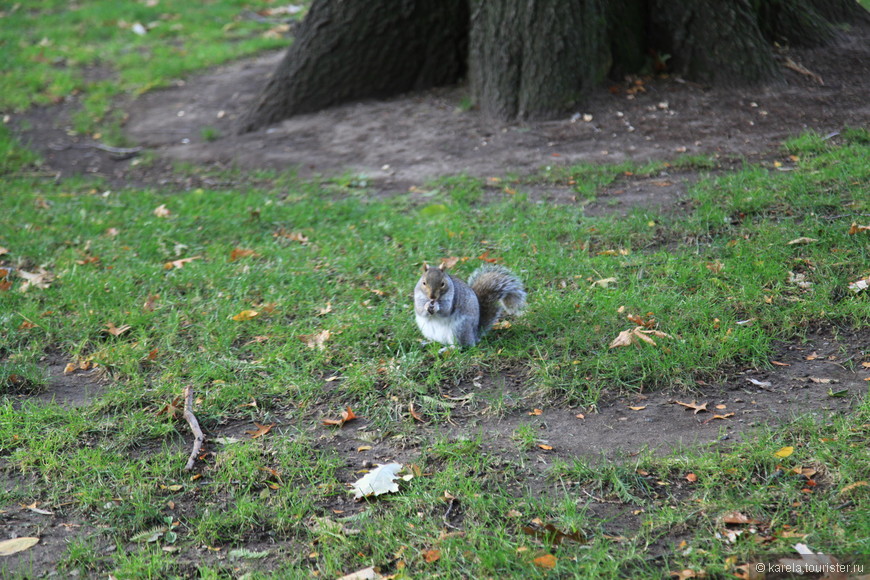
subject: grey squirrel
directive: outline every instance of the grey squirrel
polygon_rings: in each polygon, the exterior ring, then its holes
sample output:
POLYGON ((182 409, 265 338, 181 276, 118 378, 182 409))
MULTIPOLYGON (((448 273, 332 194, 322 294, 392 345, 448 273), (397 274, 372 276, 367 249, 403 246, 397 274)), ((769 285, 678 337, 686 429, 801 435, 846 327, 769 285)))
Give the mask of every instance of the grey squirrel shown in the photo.
POLYGON ((447 345, 472 346, 476 344, 504 312, 511 314, 518 313, 526 305, 526 293, 520 280, 507 268, 496 265, 484 265, 474 271, 468 280, 468 284, 446 272, 446 266, 431 267, 424 263, 423 273, 414 290, 416 322, 425 338, 447 345))

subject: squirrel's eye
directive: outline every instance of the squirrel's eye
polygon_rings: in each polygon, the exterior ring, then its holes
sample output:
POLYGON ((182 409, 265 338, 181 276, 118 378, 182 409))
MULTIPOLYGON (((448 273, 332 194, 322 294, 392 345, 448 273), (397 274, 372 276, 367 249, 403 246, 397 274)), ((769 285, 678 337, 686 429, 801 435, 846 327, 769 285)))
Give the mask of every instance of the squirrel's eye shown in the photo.
POLYGON ((441 288, 443 289, 447 287, 447 286, 446 282, 442 282, 441 284, 441 288))

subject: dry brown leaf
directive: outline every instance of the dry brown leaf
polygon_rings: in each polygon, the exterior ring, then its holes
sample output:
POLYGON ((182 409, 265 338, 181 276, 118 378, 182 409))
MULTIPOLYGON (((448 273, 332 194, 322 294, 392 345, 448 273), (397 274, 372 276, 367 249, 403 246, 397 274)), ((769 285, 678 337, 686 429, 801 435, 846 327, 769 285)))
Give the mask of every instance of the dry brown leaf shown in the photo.
POLYGON ((106 326, 105 332, 112 335, 117 337, 126 332, 132 328, 130 325, 123 325, 120 327, 116 327, 113 322, 109 322, 106 326))
POLYGON ((455 266, 460 260, 460 258, 455 256, 450 257, 442 258, 440 264, 443 269, 449 269, 455 266))
POLYGON ((229 261, 234 262, 242 258, 249 257, 258 257, 261 255, 253 250, 239 248, 237 247, 232 250, 230 254, 229 261))
POLYGON ((536 408, 526 414, 534 416, 539 416, 543 414, 543 410, 541 409, 536 408))
POLYGON ((870 225, 860 225, 853 221, 848 232, 849 235, 854 235, 858 233, 863 231, 870 232, 870 225))
POLYGON ((9 251, 7 248, 0 246, 0 255, 4 255, 9 253, 9 251))
POLYGON ((37 537, 20 537, 3 541, 0 541, 0 556, 6 556, 26 550, 32 547, 38 543, 40 539, 37 537))
POLYGON ((425 422, 425 421, 420 414, 416 411, 413 403, 409 403, 409 412, 413 419, 420 422, 425 422))
POLYGON ((331 312, 332 312, 332 307, 330 302, 327 302, 326 306, 318 309, 318 315, 320 316, 325 315, 331 312))
POLYGON ((858 488, 870 486, 867 481, 858 481, 847 485, 839 491, 839 496, 853 491, 858 488))
MULTIPOLYGON (((647 343, 653 346, 657 346, 657 344, 650 335, 661 338, 673 338, 671 335, 657 330, 646 328, 641 324, 632 329, 622 331, 610 344, 609 348, 612 348, 631 345, 639 340, 647 343)), ((637 321, 642 319, 636 318, 632 321, 637 321)))
POLYGON ((582 532, 578 531, 567 533, 559 529, 551 523, 544 523, 540 518, 535 518, 528 524, 522 527, 522 531, 526 534, 540 539, 550 544, 559 546, 563 540, 570 540, 582 544, 587 542, 587 538, 582 532))
POLYGON ((553 450, 553 447, 549 445, 545 444, 537 444, 537 447, 541 448, 539 449, 550 451, 548 450, 553 450))
POLYGON ((171 211, 167 208, 165 204, 161 204, 161 205, 154 209, 152 213, 157 217, 162 218, 166 218, 171 215, 171 211))
POLYGON ((164 269, 169 270, 174 269, 172 268, 180 269, 186 264, 198 259, 201 259, 201 256, 196 256, 194 257, 179 259, 168 262, 164 264, 164 269))
POLYGON ((156 417, 165 414, 173 419, 177 416, 180 416, 183 411, 184 402, 182 396, 178 396, 168 403, 156 413, 156 417))
POLYGON ((694 414, 698 414, 700 412, 707 412, 707 403, 699 404, 693 401, 692 403, 686 403, 678 401, 674 401, 674 403, 685 407, 694 411, 694 414))
POLYGON ((66 365, 64 369, 63 374, 70 374, 76 371, 77 369, 78 368, 76 364, 71 362, 66 365))
POLYGON ((343 411, 340 419, 325 419, 322 421, 323 425, 330 426, 343 426, 345 423, 358 418, 354 413, 350 407, 348 406, 345 411, 343 411))
POLYGON ((18 275, 25 279, 20 288, 21 292, 26 292, 31 286, 40 289, 48 289, 53 278, 53 275, 42 267, 40 267, 38 271, 33 273, 22 270, 17 270, 18 275))
POLYGON ((694 483, 698 481, 698 478, 696 474, 692 473, 688 473, 685 477, 688 482, 694 483))
POLYGON ((254 425, 258 428, 255 430, 246 430, 245 432, 250 435, 251 435, 251 439, 255 439, 261 437, 269 432, 275 425, 274 423, 267 425, 262 425, 254 421, 254 425))
POLYGON ((758 525, 763 523, 762 521, 748 517, 740 512, 733 511, 725 513, 722 517, 722 523, 734 525, 758 525))
POLYGON ((158 293, 154 295, 149 295, 146 301, 143 305, 143 310, 150 312, 154 311, 155 307, 155 304, 160 297, 158 293))
POLYGON ((720 273, 725 266, 718 260, 714 260, 716 261, 706 263, 706 268, 715 274, 720 273))
POLYGON ((809 244, 818 241, 818 239, 811 238, 807 237, 799 237, 788 242, 787 245, 809 244))
POLYGON ((648 406, 644 405, 642 406, 629 406, 628 408, 634 411, 639 411, 644 409, 648 406))
POLYGON ((848 284, 848 287, 852 292, 857 293, 867 289, 870 285, 870 276, 857 280, 848 284))
POLYGON ((425 550, 422 554, 424 561, 428 563, 434 562, 441 558, 441 554, 440 550, 434 549, 425 550))
POLYGON ((326 350, 325 342, 330 338, 332 333, 328 330, 323 330, 323 331, 316 333, 305 335, 299 335, 298 338, 305 343, 308 348, 322 350, 326 350))

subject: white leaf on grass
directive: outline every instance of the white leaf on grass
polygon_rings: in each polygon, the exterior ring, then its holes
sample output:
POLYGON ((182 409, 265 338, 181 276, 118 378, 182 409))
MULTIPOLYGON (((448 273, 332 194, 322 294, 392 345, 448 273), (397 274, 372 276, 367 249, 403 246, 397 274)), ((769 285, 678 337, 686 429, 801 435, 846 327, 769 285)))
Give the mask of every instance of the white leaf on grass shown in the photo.
POLYGON ((39 537, 20 537, 0 542, 0 556, 5 556, 26 550, 37 544, 39 541, 39 537))
POLYGON ((18 275, 25 279, 20 288, 21 292, 26 292, 31 286, 42 289, 46 289, 50 287, 50 283, 53 279, 53 275, 41 267, 38 272, 33 273, 22 270, 17 270, 18 275))
POLYGON ((382 575, 375 571, 374 567, 367 567, 338 578, 338 580, 378 580, 384 578, 382 575))
POLYGON ((748 381, 752 383, 752 384, 763 388, 772 386, 772 383, 767 381, 760 381, 756 379, 752 378, 747 378, 748 381))
POLYGON ((398 483, 394 480, 398 477, 398 472, 402 470, 403 465, 396 463, 379 465, 357 481, 351 484, 355 491, 354 499, 358 500, 364 497, 377 496, 386 493, 394 493, 399 491, 398 483))
POLYGON ((870 276, 866 277, 868 278, 863 278, 851 283, 850 282, 848 286, 851 292, 857 293, 866 289, 870 286, 870 276))

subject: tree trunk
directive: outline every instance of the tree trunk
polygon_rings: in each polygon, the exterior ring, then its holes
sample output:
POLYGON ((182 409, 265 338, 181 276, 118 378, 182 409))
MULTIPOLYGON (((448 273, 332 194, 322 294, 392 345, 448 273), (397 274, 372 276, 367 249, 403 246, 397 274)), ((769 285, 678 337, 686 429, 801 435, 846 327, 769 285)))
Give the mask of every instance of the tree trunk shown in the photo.
POLYGON ((650 67, 650 53, 667 62, 670 71, 695 81, 728 86, 782 82, 782 73, 774 58, 773 43, 799 45, 823 45, 835 39, 840 23, 869 23, 868 12, 853 0, 545 0, 314 0, 298 36, 243 123, 243 130, 253 130, 299 113, 309 112, 351 100, 391 96, 402 92, 457 82, 468 71, 469 86, 475 102, 484 114, 502 120, 551 117, 576 107, 586 91, 610 75, 656 71, 650 67))
POLYGON ((549 117, 575 105, 585 91, 602 81, 609 67, 609 52, 607 46, 605 13, 599 0, 562 0, 555 2, 548 0, 473 0, 469 46, 469 77, 472 93, 484 114, 498 118, 549 117))
POLYGON ((311 112, 347 101, 383 97, 457 82, 465 74, 468 18, 467 0, 314 0, 296 38, 253 107, 242 122, 242 131, 251 131, 297 114, 311 112))
POLYGON ((732 0, 726 3, 719 0, 653 0, 650 15, 652 41, 659 52, 669 54, 668 68, 676 74, 700 82, 726 86, 736 86, 767 82, 778 82, 782 80, 781 73, 774 60, 773 55, 759 29, 756 17, 748 0, 732 0))

